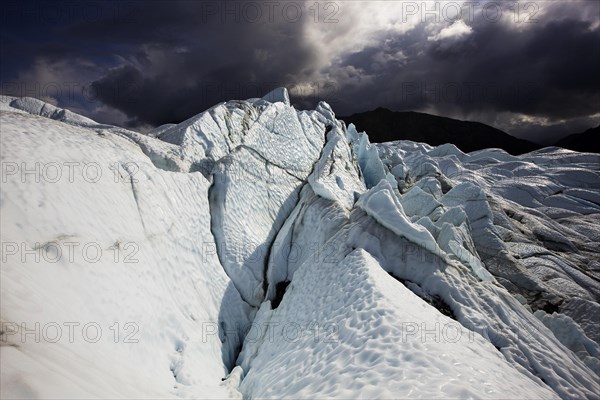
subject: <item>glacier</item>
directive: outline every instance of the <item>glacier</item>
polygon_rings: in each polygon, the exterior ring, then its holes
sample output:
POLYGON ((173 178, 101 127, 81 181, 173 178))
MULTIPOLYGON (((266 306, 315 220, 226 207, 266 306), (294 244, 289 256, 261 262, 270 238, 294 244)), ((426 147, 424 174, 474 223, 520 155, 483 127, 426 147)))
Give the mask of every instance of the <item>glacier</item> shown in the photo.
POLYGON ((497 148, 464 153, 450 143, 436 147, 410 141, 370 144, 368 134, 342 122, 324 101, 313 110, 295 110, 284 87, 257 99, 225 101, 179 124, 168 124, 145 134, 100 123, 33 98, 0 97, 2 180, 0 195, 2 245, 1 290, 1 396, 9 398, 600 398, 600 156, 550 147, 515 157, 497 148))

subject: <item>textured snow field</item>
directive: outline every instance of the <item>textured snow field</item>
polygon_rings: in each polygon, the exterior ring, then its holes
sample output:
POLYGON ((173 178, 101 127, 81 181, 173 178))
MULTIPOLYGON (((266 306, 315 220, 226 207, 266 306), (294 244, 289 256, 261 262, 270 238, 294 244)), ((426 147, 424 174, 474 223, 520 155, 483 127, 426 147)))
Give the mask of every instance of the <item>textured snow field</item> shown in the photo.
POLYGON ((360 249, 335 262, 306 263, 296 274, 284 301, 268 318, 254 321, 265 330, 261 347, 249 366, 249 372, 242 382, 242 391, 258 398, 278 398, 282 392, 293 398, 310 398, 316 396, 328 398, 404 398, 411 397, 434 398, 521 398, 525 392, 530 398, 554 398, 555 394, 532 381, 512 367, 494 347, 479 335, 472 335, 458 323, 441 314, 387 274, 369 253, 360 249))
POLYGON ((278 89, 261 99, 224 102, 178 125, 164 126, 147 135, 105 125, 33 99, 1 98, 0 113, 2 173, 1 378, 4 398, 599 398, 600 233, 600 160, 597 155, 550 148, 516 157, 494 149, 465 154, 450 144, 436 147, 406 141, 372 145, 367 135, 339 121, 325 102, 312 111, 296 111, 289 103, 286 90, 278 89))

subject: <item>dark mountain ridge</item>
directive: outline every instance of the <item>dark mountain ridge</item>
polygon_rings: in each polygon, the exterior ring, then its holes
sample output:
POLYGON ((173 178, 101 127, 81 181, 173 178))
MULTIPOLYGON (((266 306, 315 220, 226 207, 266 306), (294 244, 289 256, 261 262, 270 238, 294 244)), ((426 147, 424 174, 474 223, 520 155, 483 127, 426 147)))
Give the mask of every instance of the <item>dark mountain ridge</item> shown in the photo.
POLYGON ((572 134, 561 139, 554 144, 554 146, 561 147, 572 150, 582 152, 589 152, 600 153, 600 125, 580 133, 572 134))
POLYGON ((383 108, 378 108, 372 111, 354 114, 347 117, 338 117, 348 124, 353 123, 359 131, 366 131, 371 141, 379 143, 397 140, 409 140, 427 143, 434 146, 446 143, 452 143, 465 152, 469 152, 487 148, 500 148, 514 155, 523 154, 543 147, 532 142, 514 137, 498 129, 479 122, 465 121, 423 113, 410 111, 406 112, 396 112, 383 108))

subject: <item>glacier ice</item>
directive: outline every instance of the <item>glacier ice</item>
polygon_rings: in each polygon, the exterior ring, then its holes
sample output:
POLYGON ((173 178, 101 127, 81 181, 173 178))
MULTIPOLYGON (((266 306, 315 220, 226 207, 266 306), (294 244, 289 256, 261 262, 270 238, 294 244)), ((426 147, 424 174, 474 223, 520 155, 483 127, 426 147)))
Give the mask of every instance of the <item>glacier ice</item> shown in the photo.
POLYGON ((452 144, 435 147, 408 141, 372 144, 366 135, 336 119, 332 108, 322 101, 314 110, 298 111, 290 103, 287 90, 279 87, 260 99, 224 101, 182 123, 162 126, 147 135, 102 124, 35 99, 0 97, 1 154, 3 167, 0 207, 2 214, 2 397, 53 398, 173 398, 333 397, 392 398, 598 398, 600 258, 598 249, 600 204, 600 158, 596 155, 549 148, 516 157, 494 148, 465 154, 452 144), (66 335, 69 322, 80 336, 48 341, 48 329, 60 326, 66 335), (81 326, 101 327, 103 335, 94 343, 81 339, 81 326), (67 258, 68 249, 97 248, 106 256, 94 261, 79 251, 67 258), (49 172, 58 169, 63 179, 50 179, 49 172))
POLYGON ((367 134, 363 132, 358 133, 354 125, 350 124, 347 129, 347 136, 352 144, 355 155, 367 188, 370 188, 376 185, 380 180, 385 178, 387 173, 381 160, 377 149, 374 145, 370 144, 367 134))
POLYGON ((272 103, 279 102, 280 102, 288 106, 290 105, 290 101, 288 92, 286 88, 280 87, 273 90, 261 98, 264 100, 272 103))

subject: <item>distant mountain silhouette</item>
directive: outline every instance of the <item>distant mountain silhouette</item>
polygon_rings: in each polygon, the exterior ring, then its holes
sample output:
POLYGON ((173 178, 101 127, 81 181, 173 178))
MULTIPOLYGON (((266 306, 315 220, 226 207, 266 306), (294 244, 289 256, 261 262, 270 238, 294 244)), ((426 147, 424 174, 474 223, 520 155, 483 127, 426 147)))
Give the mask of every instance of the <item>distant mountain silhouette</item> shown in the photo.
POLYGON ((581 133, 572 134, 561 139, 553 145, 555 146, 573 150, 583 152, 589 152, 600 153, 600 125, 594 128, 591 128, 581 133))
POLYGON ((409 140, 428 143, 435 146, 447 143, 452 143, 465 152, 473 151, 488 148, 500 148, 514 155, 526 153, 540 148, 540 145, 514 137, 500 130, 478 122, 464 121, 417 112, 396 112, 383 108, 378 108, 372 111, 354 114, 348 117, 338 117, 348 124, 352 123, 356 126, 358 131, 366 131, 371 141, 380 143, 397 140, 409 140))

